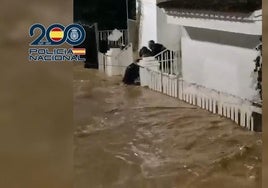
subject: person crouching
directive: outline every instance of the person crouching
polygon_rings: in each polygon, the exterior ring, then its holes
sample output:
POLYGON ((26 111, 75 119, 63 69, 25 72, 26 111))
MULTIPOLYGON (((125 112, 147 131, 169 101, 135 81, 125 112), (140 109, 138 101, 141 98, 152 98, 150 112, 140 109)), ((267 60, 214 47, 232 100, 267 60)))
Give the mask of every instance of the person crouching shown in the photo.
POLYGON ((125 74, 122 81, 123 81, 124 84, 131 85, 140 85, 139 76, 139 67, 138 63, 140 60, 141 59, 136 59, 138 60, 134 60, 136 61, 132 63, 126 68, 125 74))

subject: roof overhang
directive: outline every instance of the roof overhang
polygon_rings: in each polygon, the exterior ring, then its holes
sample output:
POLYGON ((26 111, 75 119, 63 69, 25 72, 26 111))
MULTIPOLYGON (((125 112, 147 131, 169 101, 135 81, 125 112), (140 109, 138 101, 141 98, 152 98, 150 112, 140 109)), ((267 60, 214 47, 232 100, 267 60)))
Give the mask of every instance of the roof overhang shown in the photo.
POLYGON ((262 5, 262 0, 157 0, 157 6, 161 8, 168 9, 172 8, 175 9, 182 9, 199 10, 227 12, 233 12, 248 13, 253 12, 256 10, 261 9, 262 5))
POLYGON ((196 10, 174 9, 166 9, 165 12, 167 15, 167 22, 170 24, 175 24, 188 27, 192 27, 209 29, 230 32, 247 34, 252 35, 262 35, 262 10, 255 11, 251 14, 247 13, 232 13, 220 12, 204 11, 196 10))

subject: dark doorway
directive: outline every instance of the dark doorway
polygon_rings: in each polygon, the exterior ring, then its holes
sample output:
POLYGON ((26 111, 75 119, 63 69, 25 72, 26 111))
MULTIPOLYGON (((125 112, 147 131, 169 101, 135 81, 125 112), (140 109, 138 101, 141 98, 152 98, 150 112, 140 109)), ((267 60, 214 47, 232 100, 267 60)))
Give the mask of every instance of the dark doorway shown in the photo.
POLYGON ((96 30, 97 32, 96 24, 90 25, 83 25, 82 23, 84 30, 85 28, 86 34, 86 38, 84 42, 80 45, 76 47, 82 48, 86 48, 86 55, 81 57, 86 58, 85 64, 85 68, 98 68, 98 51, 97 38, 96 34, 97 36, 96 30))
POLYGON ((103 31, 103 30, 124 29, 128 29, 128 18, 132 19, 136 19, 136 0, 114 0, 116 1, 110 0, 75 0, 73 5, 74 9, 74 16, 73 18, 75 23, 80 23, 81 25, 86 24, 91 25, 97 23, 92 27, 84 26, 87 35, 86 39, 83 44, 80 45, 81 49, 83 46, 87 51, 85 66, 87 68, 98 68, 98 48, 102 52, 108 51, 106 45, 107 41, 99 41, 98 36, 99 35, 98 30, 103 31))

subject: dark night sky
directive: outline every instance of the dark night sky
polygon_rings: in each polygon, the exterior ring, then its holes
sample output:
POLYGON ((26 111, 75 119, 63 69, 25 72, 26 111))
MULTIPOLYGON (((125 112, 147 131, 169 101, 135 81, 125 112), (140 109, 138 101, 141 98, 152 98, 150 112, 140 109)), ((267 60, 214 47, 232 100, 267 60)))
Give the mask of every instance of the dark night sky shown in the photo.
POLYGON ((80 21, 83 23, 91 24, 97 22, 98 24, 99 29, 115 29, 113 28, 126 29, 127 27, 127 1, 128 1, 129 13, 129 18, 133 19, 135 12, 135 4, 136 0, 78 0, 74 0, 74 20, 75 22, 80 21))

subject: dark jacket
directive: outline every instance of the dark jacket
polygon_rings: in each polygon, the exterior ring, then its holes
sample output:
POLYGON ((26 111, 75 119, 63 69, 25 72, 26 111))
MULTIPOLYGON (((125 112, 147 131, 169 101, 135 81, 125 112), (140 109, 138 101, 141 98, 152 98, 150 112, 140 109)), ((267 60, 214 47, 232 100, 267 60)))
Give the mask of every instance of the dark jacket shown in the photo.
POLYGON ((142 57, 148 57, 153 56, 152 53, 152 51, 146 47, 142 47, 139 52, 139 56, 142 57))
POLYGON ((129 65, 126 69, 125 74, 123 80, 124 83, 127 84, 132 85, 130 84, 135 84, 135 81, 138 77, 139 79, 139 66, 135 63, 133 63, 129 65))
POLYGON ((154 56, 158 54, 166 49, 162 44, 156 43, 154 44, 153 45, 151 49, 152 53, 153 57, 154 56))

